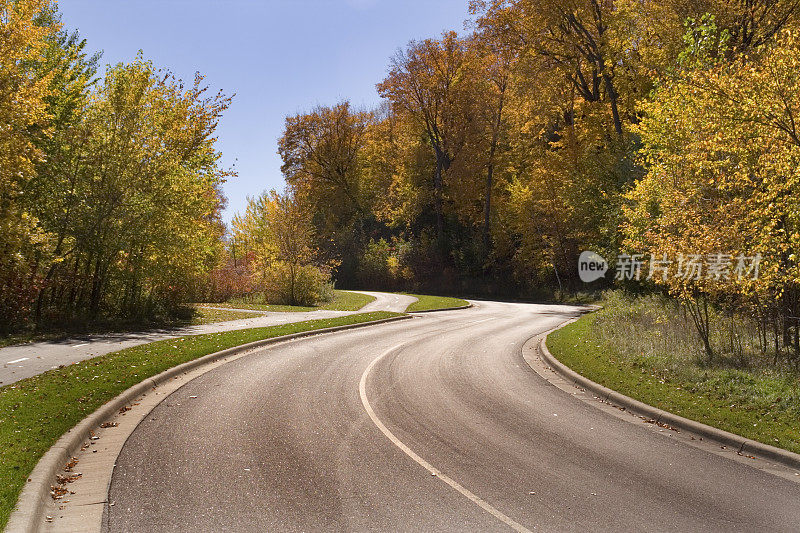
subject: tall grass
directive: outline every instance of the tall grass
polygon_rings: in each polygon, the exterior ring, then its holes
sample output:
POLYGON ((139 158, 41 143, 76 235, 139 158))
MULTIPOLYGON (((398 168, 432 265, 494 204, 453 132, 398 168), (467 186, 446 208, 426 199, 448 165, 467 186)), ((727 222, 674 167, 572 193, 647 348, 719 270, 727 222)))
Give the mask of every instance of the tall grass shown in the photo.
POLYGON ((693 391, 705 392, 732 398, 732 404, 741 403, 756 404, 762 408, 790 409, 800 414, 800 372, 787 362, 775 361, 771 354, 762 352, 757 325, 746 317, 725 315, 717 310, 711 310, 711 340, 715 355, 711 360, 705 354, 702 343, 691 319, 678 302, 661 295, 634 296, 621 291, 610 291, 604 294, 604 309, 595 316, 589 331, 599 344, 612 347, 615 358, 625 361, 663 380, 683 383, 693 391))
POLYGON ((702 341, 690 316, 678 301, 659 294, 637 296, 621 291, 607 291, 603 296, 604 312, 599 315, 595 323, 596 332, 630 351, 654 358, 665 358, 673 362, 690 363, 705 367, 747 368, 778 367, 791 370, 789 366, 776 362, 772 353, 763 350, 756 322, 748 317, 723 313, 716 308, 709 308, 710 322, 710 341, 715 355, 709 359, 704 350, 702 341))

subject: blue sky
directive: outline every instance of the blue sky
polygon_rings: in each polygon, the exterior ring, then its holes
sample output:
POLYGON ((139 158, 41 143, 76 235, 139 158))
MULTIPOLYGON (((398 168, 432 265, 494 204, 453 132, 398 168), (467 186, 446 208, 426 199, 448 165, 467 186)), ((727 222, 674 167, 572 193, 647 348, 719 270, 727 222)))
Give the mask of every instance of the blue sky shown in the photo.
POLYGON ((224 186, 230 204, 225 214, 226 222, 245 205, 247 196, 283 186, 277 144, 285 116, 348 98, 355 106, 372 107, 380 102, 374 87, 385 76, 390 57, 410 40, 437 36, 444 30, 462 31, 468 15, 468 0, 89 0, 59 0, 65 27, 79 30, 91 50, 103 50, 102 65, 132 60, 140 49, 159 66, 168 68, 185 80, 191 80, 195 71, 205 74, 211 87, 236 95, 219 128, 219 144, 226 166, 234 166, 240 175, 224 186))

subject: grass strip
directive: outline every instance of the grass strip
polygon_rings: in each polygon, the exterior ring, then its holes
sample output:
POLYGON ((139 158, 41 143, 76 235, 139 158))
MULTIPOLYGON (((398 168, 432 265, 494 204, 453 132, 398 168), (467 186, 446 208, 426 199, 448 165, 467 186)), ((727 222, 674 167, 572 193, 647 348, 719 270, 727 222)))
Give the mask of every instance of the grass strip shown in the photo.
POLYGON ((251 303, 241 299, 234 299, 228 302, 222 303, 210 303, 196 304, 200 306, 208 306, 235 309, 245 309, 257 311, 276 312, 307 312, 321 310, 352 311, 357 311, 369 303, 375 300, 375 297, 362 294, 339 290, 335 290, 333 299, 329 302, 325 304, 317 306, 296 306, 269 304, 251 303))
POLYGON ((68 430, 98 408, 133 385, 177 365, 218 351, 263 339, 330 327, 362 323, 398 316, 398 313, 375 312, 266 327, 169 339, 133 347, 87 360, 38 375, 0 388, 0 531, 4 528, 26 479, 44 453, 68 430))
POLYGON ((800 453, 800 413, 794 408, 798 391, 796 377, 779 373, 745 371, 727 368, 709 368, 679 371, 667 369, 656 360, 633 353, 622 353, 611 343, 599 340, 593 325, 604 318, 604 310, 587 316, 549 335, 547 341, 548 348, 557 359, 576 372, 600 384, 645 403, 687 418, 737 434, 746 438, 800 453))
POLYGON ((319 307, 281 305, 277 304, 270 304, 250 303, 240 300, 235 299, 227 302, 215 303, 203 303, 195 304, 199 309, 208 306, 230 309, 236 309, 257 311, 270 312, 307 312, 319 310, 319 307))
POLYGON ((349 311, 355 311, 359 310, 376 299, 374 296, 346 291, 336 290, 332 301, 320 307, 318 307, 322 310, 349 311))
POLYGON ((406 294, 418 298, 418 300, 407 307, 406 312, 424 311, 466 306, 470 304, 467 301, 457 298, 426 295, 410 294, 406 294))
POLYGON ((195 315, 191 321, 191 325, 201 325, 252 318, 261 316, 261 314, 256 312, 251 313, 247 312, 230 310, 214 309, 198 307, 195 315))

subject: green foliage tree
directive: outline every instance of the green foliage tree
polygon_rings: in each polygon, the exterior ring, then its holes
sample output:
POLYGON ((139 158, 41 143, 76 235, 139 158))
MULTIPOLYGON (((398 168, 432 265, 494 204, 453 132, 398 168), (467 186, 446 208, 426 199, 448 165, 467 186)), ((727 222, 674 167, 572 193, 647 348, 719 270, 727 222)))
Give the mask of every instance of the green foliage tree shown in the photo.
POLYGON ((234 218, 233 224, 236 240, 245 243, 254 254, 254 270, 268 303, 292 305, 313 305, 331 296, 328 284, 329 270, 323 266, 315 264, 316 251, 313 247, 314 232, 308 207, 291 191, 280 193, 273 190, 256 198, 250 198, 245 213, 234 218))
POLYGON ((98 55, 87 55, 85 41, 63 29, 55 4, 44 0, 19 0, 0 3, 0 130, 0 199, 0 329, 10 330, 30 320, 42 323, 106 317, 145 317, 171 309, 190 298, 190 289, 218 262, 224 228, 218 215, 225 204, 219 187, 230 173, 220 169, 214 134, 219 118, 230 102, 223 94, 208 96, 199 75, 189 87, 141 58, 109 68, 99 85, 96 79, 98 55))
POLYGON ((229 99, 220 94, 208 97, 199 75, 188 89, 169 73, 160 72, 150 63, 140 59, 133 63, 112 66, 81 112, 83 118, 80 125, 72 130, 70 165, 64 168, 66 175, 51 172, 48 185, 56 198, 64 198, 66 207, 59 210, 56 245, 52 261, 58 268, 44 304, 95 317, 102 311, 113 314, 134 315, 152 312, 157 305, 172 305, 182 300, 181 289, 191 279, 212 267, 222 231, 218 213, 223 205, 218 188, 227 175, 218 167, 219 153, 215 151, 213 134, 222 111, 228 106, 229 99), (72 287, 66 294, 60 287, 67 282, 72 287))

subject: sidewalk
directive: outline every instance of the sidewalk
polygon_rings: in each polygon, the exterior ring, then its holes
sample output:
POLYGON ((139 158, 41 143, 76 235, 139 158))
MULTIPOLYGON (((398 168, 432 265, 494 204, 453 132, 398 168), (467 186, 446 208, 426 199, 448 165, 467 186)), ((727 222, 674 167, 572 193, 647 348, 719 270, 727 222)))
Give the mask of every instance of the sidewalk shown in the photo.
POLYGON ((270 326, 308 320, 330 318, 358 313, 362 311, 314 311, 310 312, 271 312, 260 315, 256 314, 251 318, 219 323, 138 332, 118 333, 80 336, 56 341, 47 341, 28 343, 0 348, 0 387, 8 385, 16 381, 39 374, 48 370, 130 347, 165 339, 184 336, 270 326))

